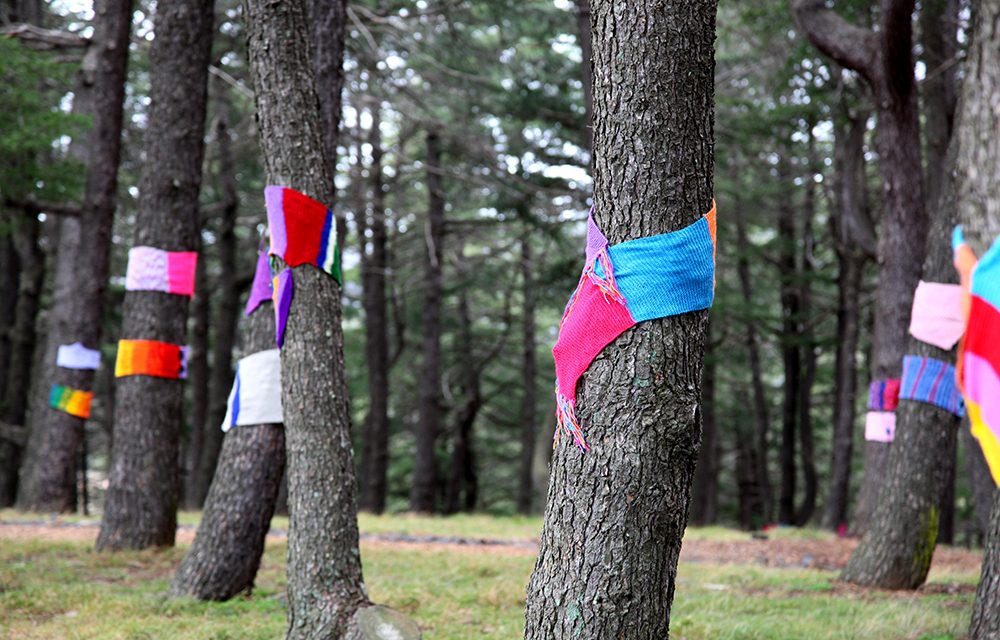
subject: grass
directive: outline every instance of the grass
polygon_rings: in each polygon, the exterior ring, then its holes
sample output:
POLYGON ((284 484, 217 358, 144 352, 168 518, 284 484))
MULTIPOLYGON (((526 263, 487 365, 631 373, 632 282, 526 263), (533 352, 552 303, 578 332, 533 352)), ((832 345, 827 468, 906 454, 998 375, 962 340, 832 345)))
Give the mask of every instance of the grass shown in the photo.
MULTIPOLYGON (((201 603, 190 599, 172 600, 163 596, 173 572, 186 549, 105 554, 93 553, 91 542, 50 542, 3 539, 0 529, 0 638, 21 639, 95 638, 108 639, 259 639, 281 637, 284 631, 284 542, 268 546, 253 596, 224 603, 201 603)), ((925 640, 962 637, 967 627, 976 574, 932 574, 932 582, 965 585, 954 593, 898 593, 852 589, 838 583, 834 572, 756 566, 681 563, 672 618, 672 638, 689 640, 901 638, 925 640)), ((534 558, 495 550, 486 552, 362 543, 366 582, 372 599, 407 613, 420 623, 428 640, 466 640, 470 638, 521 638, 525 587, 534 558)), ((539 519, 464 516, 453 518, 362 516, 361 527, 365 532, 519 539, 537 536, 539 519)), ((727 540, 746 539, 745 533, 713 528, 689 530, 688 539, 727 540)), ((779 536, 820 539, 827 534, 782 530, 779 536)), ((0 522, 27 518, 1 513, 0 522)))

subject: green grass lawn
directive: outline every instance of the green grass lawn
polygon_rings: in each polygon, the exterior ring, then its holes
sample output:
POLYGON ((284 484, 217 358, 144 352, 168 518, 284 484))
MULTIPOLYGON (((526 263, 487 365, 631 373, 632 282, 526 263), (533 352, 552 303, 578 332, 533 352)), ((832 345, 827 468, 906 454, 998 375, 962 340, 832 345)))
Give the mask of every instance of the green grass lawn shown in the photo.
MULTIPOLYGON (((89 542, 16 541, 0 537, 0 638, 228 639, 279 638, 284 633, 284 542, 269 546, 253 596, 219 604, 165 598, 164 594, 173 571, 186 549, 97 555, 89 542)), ((672 618, 672 637, 692 639, 959 638, 967 627, 976 574, 931 575, 945 593, 896 593, 851 589, 837 583, 835 572, 682 562, 672 618)), ((534 562, 530 554, 511 555, 496 550, 456 551, 378 544, 362 546, 365 575, 372 599, 407 613, 420 623, 428 640, 467 640, 473 638, 520 638, 525 586, 534 562)), ((363 517, 360 523, 363 531, 492 538, 529 538, 537 534, 539 519, 464 516, 457 518, 363 517)), ((689 539, 745 539, 746 534, 714 529, 690 531, 689 539)), ((790 531, 781 536, 812 536, 790 531)), ((0 520, 15 519, 7 512, 0 520)))

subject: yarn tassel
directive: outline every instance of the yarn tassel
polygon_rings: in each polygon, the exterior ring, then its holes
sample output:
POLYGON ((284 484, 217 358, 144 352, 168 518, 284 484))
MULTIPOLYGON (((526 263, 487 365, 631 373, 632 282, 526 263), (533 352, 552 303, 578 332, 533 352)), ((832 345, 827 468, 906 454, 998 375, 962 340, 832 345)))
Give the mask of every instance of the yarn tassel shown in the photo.
POLYGON ((556 439, 563 432, 572 438, 574 443, 583 451, 588 451, 589 448, 584 439, 581 428, 575 414, 575 402, 569 399, 558 391, 558 385, 556 391, 557 406, 556 415, 557 420, 556 439))
POLYGON ((612 300, 624 306, 626 304, 624 296, 619 289, 615 280, 614 271, 607 249, 605 248, 596 255, 594 261, 588 265, 584 272, 588 279, 600 289, 604 295, 606 301, 611 302, 612 300), (604 276, 599 275, 596 271, 596 267, 599 263, 604 276))

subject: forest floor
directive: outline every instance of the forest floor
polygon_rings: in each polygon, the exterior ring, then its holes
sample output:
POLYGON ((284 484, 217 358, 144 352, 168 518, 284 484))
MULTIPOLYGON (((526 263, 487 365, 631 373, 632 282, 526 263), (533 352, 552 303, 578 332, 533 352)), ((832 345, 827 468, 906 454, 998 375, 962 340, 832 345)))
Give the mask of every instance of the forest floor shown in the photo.
MULTIPOLYGON (((779 529, 770 531, 767 540, 756 540, 745 532, 714 527, 689 530, 683 545, 671 626, 674 639, 910 638, 927 640, 964 637, 980 567, 979 552, 947 547, 938 548, 928 583, 917 592, 892 592, 857 588, 838 582, 837 571, 845 563, 857 542, 815 530, 779 529)), ((194 536, 198 513, 181 514, 177 549, 99 555, 92 550, 98 524, 96 518, 56 517, 0 511, 0 639, 110 638, 184 638, 197 639, 276 638, 284 634, 286 518, 275 517, 254 593, 223 604, 164 597, 169 580, 194 536)), ((438 518, 362 515, 360 519, 365 576, 371 598, 407 613, 420 623, 428 640, 521 637, 524 588, 533 566, 540 518, 497 518, 479 515, 438 518)))

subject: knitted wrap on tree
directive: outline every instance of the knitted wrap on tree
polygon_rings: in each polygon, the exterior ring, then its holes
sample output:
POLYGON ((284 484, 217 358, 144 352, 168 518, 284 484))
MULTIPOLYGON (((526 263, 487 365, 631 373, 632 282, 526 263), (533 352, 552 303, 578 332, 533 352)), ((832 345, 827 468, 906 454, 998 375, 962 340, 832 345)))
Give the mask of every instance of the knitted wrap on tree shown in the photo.
POLYGON ((597 355, 623 332, 640 322, 711 308, 714 297, 716 225, 716 210, 714 200, 711 211, 693 224, 677 231, 629 241, 611 246, 591 215, 588 219, 588 232, 585 263, 579 282, 564 311, 557 341, 553 349, 556 367, 557 433, 565 431, 582 450, 588 450, 575 410, 577 383, 597 355))
POLYGON ((973 436, 978 440, 996 484, 1000 486, 1000 238, 978 261, 970 246, 966 242, 960 226, 954 230, 953 241, 955 264, 961 277, 963 294, 962 307, 966 322, 965 334, 960 344, 957 362, 957 381, 964 397, 973 436))

